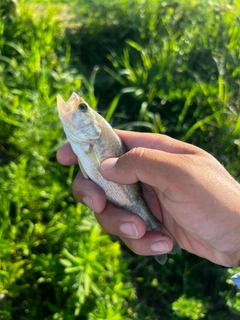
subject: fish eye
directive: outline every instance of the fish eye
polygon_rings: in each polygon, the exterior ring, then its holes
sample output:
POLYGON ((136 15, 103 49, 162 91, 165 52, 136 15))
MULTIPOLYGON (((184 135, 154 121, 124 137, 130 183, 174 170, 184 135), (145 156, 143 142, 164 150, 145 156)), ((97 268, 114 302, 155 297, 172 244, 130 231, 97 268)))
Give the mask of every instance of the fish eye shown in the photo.
POLYGON ((88 108, 88 107, 85 103, 81 103, 80 105, 79 103, 78 109, 83 112, 86 112, 88 108))

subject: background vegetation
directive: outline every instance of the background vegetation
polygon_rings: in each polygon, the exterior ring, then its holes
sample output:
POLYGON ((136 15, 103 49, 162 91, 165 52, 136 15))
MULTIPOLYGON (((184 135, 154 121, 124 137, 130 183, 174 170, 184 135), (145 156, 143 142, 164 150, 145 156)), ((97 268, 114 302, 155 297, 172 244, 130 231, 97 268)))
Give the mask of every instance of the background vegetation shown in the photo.
POLYGON ((67 168, 56 163, 55 152, 65 139, 56 112, 56 94, 61 93, 66 99, 72 91, 77 91, 95 108, 105 113, 106 117, 118 128, 165 133, 176 138, 196 144, 215 155, 237 179, 240 175, 239 154, 240 119, 239 115, 240 93, 240 5, 238 1, 216 0, 157 0, 106 0, 40 1, 29 1, 2 0, 0 4, 0 224, 0 319, 68 319, 138 319, 145 320, 206 319, 211 320, 240 319, 240 296, 230 279, 232 274, 240 269, 226 269, 184 252, 168 260, 167 265, 159 266, 153 258, 136 257, 117 242, 113 242, 100 228, 93 218, 93 214, 84 206, 76 203, 71 194, 71 183, 76 171, 71 167, 67 168))

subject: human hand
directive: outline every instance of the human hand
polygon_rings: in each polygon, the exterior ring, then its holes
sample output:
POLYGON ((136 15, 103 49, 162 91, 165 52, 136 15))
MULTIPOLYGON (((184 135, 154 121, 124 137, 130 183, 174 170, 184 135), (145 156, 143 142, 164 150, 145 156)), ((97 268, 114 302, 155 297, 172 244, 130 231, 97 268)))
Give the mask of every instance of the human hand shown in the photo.
MULTIPOLYGON (((143 195, 151 211, 165 226, 185 250, 207 259, 217 264, 234 267, 240 265, 240 185, 235 181, 218 161, 205 151, 192 145, 178 141, 164 135, 123 131, 116 131, 130 151, 119 158, 106 159, 101 165, 100 171, 104 178, 120 184, 128 184, 140 181, 144 184, 143 195)), ((103 190, 91 181, 84 178, 80 171, 73 184, 73 194, 77 200, 84 203, 94 210, 97 220, 108 233, 118 235, 133 252, 143 255, 156 255, 171 251, 172 239, 157 232, 147 232, 143 220, 138 216, 115 207, 111 204, 106 202, 106 198, 103 190)), ((76 157, 72 151, 70 145, 66 144, 59 151, 57 155, 58 161, 63 164, 68 165, 77 163, 76 157)))

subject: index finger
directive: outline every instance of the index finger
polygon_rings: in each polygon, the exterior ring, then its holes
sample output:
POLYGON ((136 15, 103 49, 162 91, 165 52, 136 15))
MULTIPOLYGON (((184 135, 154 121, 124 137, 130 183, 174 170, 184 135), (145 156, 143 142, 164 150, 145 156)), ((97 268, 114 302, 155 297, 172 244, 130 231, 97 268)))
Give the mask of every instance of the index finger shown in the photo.
POLYGON ((73 165, 78 163, 77 158, 71 147, 70 143, 66 143, 59 149, 56 156, 59 163, 63 164, 64 165, 73 165))
POLYGON ((162 134, 146 133, 142 133, 129 131, 115 130, 115 131, 122 140, 129 150, 137 147, 141 147, 151 149, 155 149, 170 153, 179 154, 197 154, 202 153, 202 150, 199 148, 190 144, 174 139, 168 136, 162 134))

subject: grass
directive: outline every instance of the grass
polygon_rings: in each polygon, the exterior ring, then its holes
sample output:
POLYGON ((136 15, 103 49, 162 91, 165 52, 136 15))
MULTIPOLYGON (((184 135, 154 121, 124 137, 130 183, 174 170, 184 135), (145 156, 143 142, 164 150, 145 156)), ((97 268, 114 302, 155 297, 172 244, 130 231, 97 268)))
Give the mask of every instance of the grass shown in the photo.
POLYGON ((222 268, 185 252, 169 260, 167 266, 160 266, 151 258, 135 257, 126 249, 103 232, 93 218, 93 213, 84 206, 76 203, 71 194, 71 185, 77 170, 59 165, 55 158, 56 151, 65 140, 56 109, 56 94, 61 93, 66 100, 72 91, 76 91, 86 99, 92 107, 104 112, 106 119, 119 128, 165 133, 179 139, 193 143, 211 152, 238 178, 239 174, 239 83, 240 78, 239 59, 239 15, 240 7, 238 1, 167 1, 86 1, 59 2, 19 1, 18 6, 9 0, 4 0, 0 5, 0 141, 0 293, 0 319, 155 319, 231 319, 239 318, 239 298, 234 287, 229 280, 234 270, 222 268))

